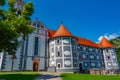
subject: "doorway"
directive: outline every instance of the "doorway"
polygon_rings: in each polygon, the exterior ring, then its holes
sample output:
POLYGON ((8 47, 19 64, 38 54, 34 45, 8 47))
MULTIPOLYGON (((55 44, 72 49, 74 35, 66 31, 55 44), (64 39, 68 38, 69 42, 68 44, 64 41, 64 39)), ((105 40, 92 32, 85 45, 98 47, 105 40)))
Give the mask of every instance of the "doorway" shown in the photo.
POLYGON ((34 73, 36 71, 38 71, 38 64, 39 63, 35 62, 33 64, 33 69, 34 73))
POLYGON ((58 63, 57 66, 59 69, 61 67, 60 63, 58 63))
POLYGON ((82 63, 80 63, 79 66, 79 72, 82 73, 83 72, 82 63))

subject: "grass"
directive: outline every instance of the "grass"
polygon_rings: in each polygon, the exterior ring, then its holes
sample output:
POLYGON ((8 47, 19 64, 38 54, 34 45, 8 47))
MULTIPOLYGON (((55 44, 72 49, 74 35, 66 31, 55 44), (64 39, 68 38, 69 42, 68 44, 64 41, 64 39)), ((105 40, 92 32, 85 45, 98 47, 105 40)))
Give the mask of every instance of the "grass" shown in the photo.
POLYGON ((68 73, 65 73, 61 74, 62 79, 65 80, 120 80, 120 75, 97 75, 83 74, 72 74, 68 73))
POLYGON ((0 72, 0 80, 2 79, 9 80, 34 80, 38 75, 39 77, 39 72, 0 72))

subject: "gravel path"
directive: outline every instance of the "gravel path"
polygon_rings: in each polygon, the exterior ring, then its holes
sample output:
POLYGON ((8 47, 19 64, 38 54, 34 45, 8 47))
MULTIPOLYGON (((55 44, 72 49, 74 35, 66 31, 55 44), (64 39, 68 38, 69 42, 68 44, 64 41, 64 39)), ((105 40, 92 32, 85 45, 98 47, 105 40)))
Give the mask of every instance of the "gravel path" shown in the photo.
POLYGON ((60 78, 60 73, 54 72, 40 72, 40 76, 39 76, 34 80, 62 80, 61 76, 60 78))

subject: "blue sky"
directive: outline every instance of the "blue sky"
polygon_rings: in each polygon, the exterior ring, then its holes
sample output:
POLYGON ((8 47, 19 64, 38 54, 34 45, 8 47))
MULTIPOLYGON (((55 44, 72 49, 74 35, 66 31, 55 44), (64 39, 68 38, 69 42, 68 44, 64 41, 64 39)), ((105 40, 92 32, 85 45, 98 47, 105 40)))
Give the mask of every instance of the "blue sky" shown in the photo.
POLYGON ((115 34, 119 35, 120 29, 120 0, 33 0, 34 2, 35 8, 35 12, 32 16, 32 20, 35 20, 36 18, 36 17, 45 24, 48 28, 56 30, 58 29, 62 20, 64 23, 64 24, 71 33, 77 36, 78 36, 82 37, 87 38, 96 42, 98 41, 98 39, 101 35, 105 35, 107 32, 107 35, 108 37, 113 34, 115 33, 115 34))

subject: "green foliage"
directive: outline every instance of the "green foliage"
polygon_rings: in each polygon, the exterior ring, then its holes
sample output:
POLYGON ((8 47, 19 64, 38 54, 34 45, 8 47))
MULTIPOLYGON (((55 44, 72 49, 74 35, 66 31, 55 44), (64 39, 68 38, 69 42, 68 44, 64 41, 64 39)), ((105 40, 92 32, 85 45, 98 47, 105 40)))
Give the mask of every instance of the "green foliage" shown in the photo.
POLYGON ((120 37, 115 38, 117 39, 113 39, 109 41, 115 46, 118 59, 120 65, 120 37))
POLYGON ((77 70, 74 70, 73 72, 74 74, 77 73, 77 70))
POLYGON ((64 73, 62 74, 61 75, 62 79, 65 80, 119 80, 120 79, 120 75, 97 75, 83 74, 72 74, 68 73, 64 73))
MULTIPOLYGON (((24 9, 22 11, 22 15, 16 14, 17 9, 15 8, 14 7, 15 1, 17 0, 8 0, 8 4, 9 6, 8 10, 2 9, 0 9, 0 51, 1 51, 5 50, 3 51, 10 53, 8 54, 14 55, 18 46, 19 46, 21 41, 17 39, 20 37, 21 37, 25 38, 28 34, 32 33, 34 29, 33 29, 31 25, 30 27, 31 21, 30 16, 32 15, 34 11, 33 12, 33 7, 34 7, 32 3, 31 2, 27 3, 24 5, 24 9), (24 13, 25 11, 26 13, 26 14, 24 13)), ((0 4, 2 7, 3 5, 4 4, 0 4)), ((5 0, 3 0, 4 3, 5 0)))
POLYGON ((5 5, 5 0, 0 0, 0 5, 3 5, 1 6, 5 5))
POLYGON ((38 75, 39 77, 39 73, 37 72, 0 72, 0 79, 11 80, 34 80, 38 75))

